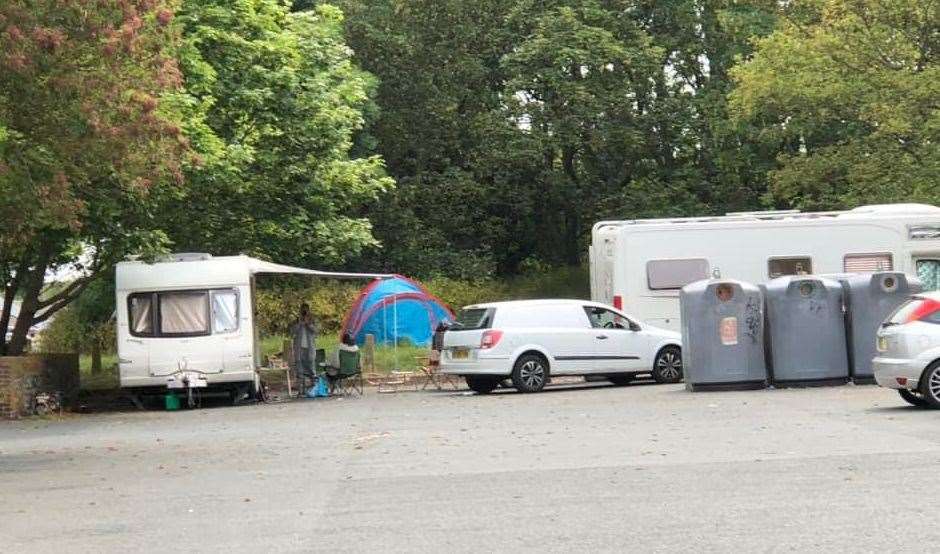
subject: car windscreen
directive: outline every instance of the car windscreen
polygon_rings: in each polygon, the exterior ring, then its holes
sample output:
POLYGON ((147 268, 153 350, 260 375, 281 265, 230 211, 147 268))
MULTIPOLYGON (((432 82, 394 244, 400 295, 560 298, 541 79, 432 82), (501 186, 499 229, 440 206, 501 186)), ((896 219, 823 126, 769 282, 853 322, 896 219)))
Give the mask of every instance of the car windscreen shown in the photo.
POLYGON ((451 330, 473 330, 489 328, 492 322, 492 317, 495 310, 491 308, 466 308, 459 311, 456 317, 456 321, 451 330))

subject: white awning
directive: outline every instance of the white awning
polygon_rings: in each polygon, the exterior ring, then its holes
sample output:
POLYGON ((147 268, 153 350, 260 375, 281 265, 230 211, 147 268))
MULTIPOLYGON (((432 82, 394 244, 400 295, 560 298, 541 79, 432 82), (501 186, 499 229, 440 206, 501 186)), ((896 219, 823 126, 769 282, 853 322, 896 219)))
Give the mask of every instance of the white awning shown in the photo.
POLYGON ((251 274, 296 274, 338 279, 385 279, 395 277, 391 274, 357 273, 333 272, 314 270, 284 265, 251 258, 247 258, 249 266, 249 270, 251 274))

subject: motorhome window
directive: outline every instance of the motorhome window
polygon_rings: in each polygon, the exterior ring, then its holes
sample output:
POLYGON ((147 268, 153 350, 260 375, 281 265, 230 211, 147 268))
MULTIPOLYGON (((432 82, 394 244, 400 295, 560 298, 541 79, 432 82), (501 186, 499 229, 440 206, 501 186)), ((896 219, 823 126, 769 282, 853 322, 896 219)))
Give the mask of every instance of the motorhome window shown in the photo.
POLYGON ((130 330, 132 335, 141 336, 152 336, 154 331, 153 326, 153 295, 149 294, 134 294, 130 296, 128 301, 129 307, 130 330))
POLYGON ((885 253, 883 254, 849 254, 844 257, 844 272, 849 273, 872 273, 882 271, 891 271, 893 268, 893 260, 891 254, 885 253))
POLYGON ((652 260, 647 263, 647 275, 649 290, 661 290, 680 289, 686 285, 709 277, 709 262, 704 259, 675 259, 671 260, 652 260))
POLYGON ((200 335, 209 333, 209 296, 207 291, 187 291, 185 292, 164 292, 159 294, 159 330, 162 335, 200 335))
POLYGON ((238 299, 236 291, 232 290, 220 290, 211 292, 212 304, 212 329, 213 333, 226 333, 235 331, 238 327, 238 299))
POLYGON ((918 279, 920 280, 924 291, 931 291, 940 290, 940 260, 928 259, 921 259, 916 261, 916 270, 918 279))
POLYGON ((805 275, 812 274, 812 262, 810 257, 784 257, 782 258, 773 258, 768 261, 768 274, 770 278, 775 278, 790 275, 805 275))
POLYGON ((489 328, 491 324, 494 311, 494 309, 474 308, 460 310, 457 315, 455 323, 453 327, 454 330, 473 330, 489 328))

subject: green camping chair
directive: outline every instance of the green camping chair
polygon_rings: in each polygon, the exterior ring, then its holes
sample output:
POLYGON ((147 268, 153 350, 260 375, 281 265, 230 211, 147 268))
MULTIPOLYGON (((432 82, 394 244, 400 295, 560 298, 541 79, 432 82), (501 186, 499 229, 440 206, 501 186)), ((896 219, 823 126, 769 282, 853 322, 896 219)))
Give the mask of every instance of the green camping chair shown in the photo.
POLYGON ((363 383, 359 351, 351 352, 343 350, 339 350, 338 354, 339 358, 339 367, 334 374, 331 375, 331 394, 339 387, 341 394, 347 394, 353 391, 357 392, 361 396, 363 393, 363 383))

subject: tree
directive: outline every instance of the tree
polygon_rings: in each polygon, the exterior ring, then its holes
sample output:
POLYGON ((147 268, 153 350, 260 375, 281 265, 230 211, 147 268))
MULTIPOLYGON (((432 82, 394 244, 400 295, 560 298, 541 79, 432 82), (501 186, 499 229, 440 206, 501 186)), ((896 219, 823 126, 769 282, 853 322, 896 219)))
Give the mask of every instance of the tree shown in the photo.
POLYGON ((386 248, 375 255, 385 267, 421 274, 438 271, 461 275, 492 271, 512 275, 531 259, 556 264, 580 262, 590 226, 597 219, 686 214, 758 207, 766 187, 766 161, 776 150, 757 138, 758 127, 744 122, 729 123, 727 113, 728 70, 739 56, 749 56, 752 36, 768 33, 774 25, 773 0, 488 0, 482 4, 453 1, 418 2, 345 0, 348 37, 359 61, 380 79, 377 118, 369 130, 400 186, 391 200, 368 211, 379 237, 388 237, 386 248))
POLYGON ((166 241, 151 219, 151 208, 179 189, 187 162, 187 146, 171 104, 163 101, 177 91, 182 81, 173 56, 179 35, 173 22, 173 4, 165 0, 124 0, 104 3, 87 0, 8 0, 0 5, 0 229, 0 278, 4 287, 4 305, 0 320, 0 329, 7 330, 14 298, 23 301, 9 345, 0 333, 0 351, 17 356, 24 350, 29 326, 47 319, 74 299, 99 273, 130 252, 158 251, 166 241), (43 294, 47 273, 70 267, 78 276, 49 294, 43 294))
POLYGON ((564 2, 532 18, 530 9, 520 10, 519 15, 533 27, 524 41, 503 62, 512 77, 507 84, 507 95, 511 93, 512 114, 542 156, 542 192, 547 201, 541 217, 560 254, 555 261, 576 265, 581 259, 583 234, 604 198, 640 183, 649 175, 644 166, 651 162, 664 165, 673 164, 676 147, 658 148, 650 128, 650 110, 653 97, 649 88, 650 74, 658 70, 659 50, 651 44, 649 36, 630 18, 621 18, 598 2, 589 0, 582 2, 564 2))
POLYGON ((755 57, 734 71, 737 85, 730 98, 737 120, 760 125, 763 132, 781 145, 776 166, 770 175, 772 198, 778 204, 814 209, 828 209, 882 201, 935 201, 940 190, 940 47, 940 4, 935 0, 899 0, 891 3, 874 0, 804 0, 785 7, 783 24, 771 35, 759 41, 755 57))
POLYGON ((333 6, 323 5, 312 11, 293 13, 277 0, 185 0, 179 15, 185 41, 181 56, 188 108, 193 114, 184 129, 204 162, 186 171, 188 186, 177 201, 166 205, 161 218, 176 247, 222 254, 248 253, 293 263, 339 265, 365 248, 376 244, 369 221, 360 215, 361 210, 395 185, 385 174, 380 156, 351 157, 356 133, 363 127, 375 80, 351 62, 351 53, 343 40, 343 15, 333 6))
POLYGON ((531 251, 531 193, 537 184, 525 164, 526 154, 520 150, 512 123, 499 112, 505 79, 500 59, 511 50, 515 40, 505 21, 514 0, 484 0, 476 3, 459 0, 374 1, 342 0, 349 40, 359 63, 380 79, 375 101, 380 106, 368 130, 398 184, 397 190, 367 211, 385 248, 370 251, 360 263, 419 275, 440 272, 469 277, 498 271, 511 273, 531 251))

